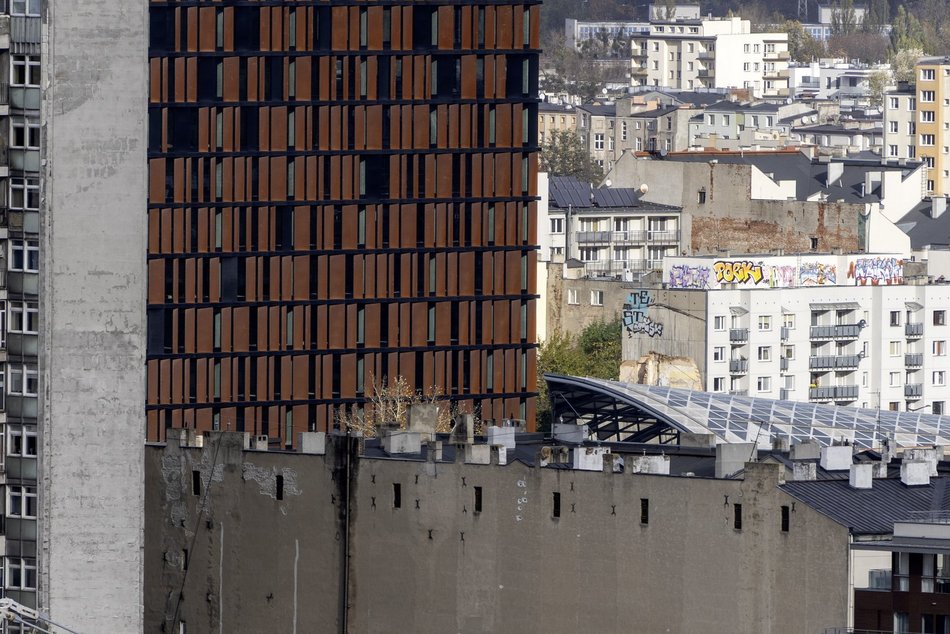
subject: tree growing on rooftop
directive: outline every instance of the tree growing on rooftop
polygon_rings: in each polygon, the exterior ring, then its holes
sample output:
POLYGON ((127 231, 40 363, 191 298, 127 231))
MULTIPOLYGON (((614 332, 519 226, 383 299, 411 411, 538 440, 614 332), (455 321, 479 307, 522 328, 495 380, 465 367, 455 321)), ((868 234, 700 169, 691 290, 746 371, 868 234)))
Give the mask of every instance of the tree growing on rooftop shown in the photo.
POLYGON ((591 157, 578 135, 573 130, 561 130, 553 132, 550 138, 541 149, 540 158, 541 170, 557 176, 574 176, 583 181, 598 185, 603 178, 603 170, 591 157))

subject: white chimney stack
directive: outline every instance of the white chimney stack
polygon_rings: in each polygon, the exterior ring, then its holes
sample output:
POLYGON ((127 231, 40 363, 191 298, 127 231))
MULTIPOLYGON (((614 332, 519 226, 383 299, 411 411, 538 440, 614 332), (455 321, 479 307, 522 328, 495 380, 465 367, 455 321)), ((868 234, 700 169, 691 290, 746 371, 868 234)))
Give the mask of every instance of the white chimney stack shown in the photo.
POLYGON ((849 485, 855 489, 872 489, 874 463, 857 463, 850 466, 849 485))

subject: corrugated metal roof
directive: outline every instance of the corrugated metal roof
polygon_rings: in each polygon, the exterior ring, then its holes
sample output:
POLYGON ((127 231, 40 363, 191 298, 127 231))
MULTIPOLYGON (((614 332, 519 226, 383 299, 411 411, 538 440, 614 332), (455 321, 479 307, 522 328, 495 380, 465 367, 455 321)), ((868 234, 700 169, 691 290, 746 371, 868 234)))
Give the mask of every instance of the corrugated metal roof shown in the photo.
POLYGON ((892 533, 894 521, 907 519, 911 511, 950 510, 946 493, 948 477, 931 478, 931 485, 907 487, 898 479, 874 479, 872 489, 852 489, 847 480, 824 480, 787 482, 779 487, 812 508, 851 530, 855 534, 875 535, 892 533))

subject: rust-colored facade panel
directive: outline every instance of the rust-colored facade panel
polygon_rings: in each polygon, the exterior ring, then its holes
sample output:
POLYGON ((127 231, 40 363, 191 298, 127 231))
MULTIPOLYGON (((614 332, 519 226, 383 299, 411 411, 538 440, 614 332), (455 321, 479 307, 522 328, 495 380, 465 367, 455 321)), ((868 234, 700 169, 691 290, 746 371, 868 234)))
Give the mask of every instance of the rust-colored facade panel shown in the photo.
POLYGON ((463 407, 479 409, 483 419, 509 417, 533 420, 535 380, 536 207, 538 3, 475 5, 368 2, 342 6, 203 0, 187 4, 151 0, 153 34, 149 56, 151 124, 161 127, 150 135, 148 213, 149 328, 147 414, 149 440, 164 440, 166 426, 221 427, 280 436, 282 446, 293 444, 295 431, 333 429, 336 406, 363 403, 374 384, 401 376, 417 389, 436 388, 463 407), (529 94, 518 94, 525 67, 529 94))

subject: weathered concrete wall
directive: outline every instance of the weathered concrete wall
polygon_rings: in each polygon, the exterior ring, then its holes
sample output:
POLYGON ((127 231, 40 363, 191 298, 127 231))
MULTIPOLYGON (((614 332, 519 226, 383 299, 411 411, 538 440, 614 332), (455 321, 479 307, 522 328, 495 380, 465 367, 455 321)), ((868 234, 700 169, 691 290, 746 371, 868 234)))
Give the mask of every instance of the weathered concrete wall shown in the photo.
POLYGON ((344 528, 340 514, 340 503, 345 497, 337 485, 347 479, 341 473, 334 483, 334 460, 314 455, 242 451, 242 434, 232 433, 215 436, 221 442, 207 442, 203 449, 180 447, 177 440, 171 439, 167 448, 150 446, 146 449, 146 506, 145 577, 146 585, 145 632, 178 632, 178 623, 185 622, 188 632, 320 632, 339 631, 341 575, 340 560, 344 528), (282 499, 278 499, 277 475, 283 477, 282 499), (178 601, 180 588, 185 600, 178 601), (195 488, 195 471, 200 484, 195 488))
POLYGON ((706 365, 707 293, 688 290, 651 289, 649 294, 652 302, 646 313, 652 321, 663 327, 662 334, 653 337, 644 332, 624 332, 622 347, 622 360, 627 361, 635 361, 652 352, 658 353, 669 357, 685 357, 693 360, 701 376, 705 377, 706 365))
POLYGON ((745 253, 758 253, 781 249, 791 252, 812 252, 811 238, 818 238, 817 251, 828 251, 835 248, 856 252, 862 246, 858 219, 864 208, 863 204, 777 200, 752 200, 752 166, 723 163, 640 160, 625 156, 614 168, 611 176, 614 186, 636 187, 646 183, 650 189, 644 199, 651 202, 682 206, 684 222, 684 243, 689 245, 692 253, 714 253, 722 249, 745 253), (699 203, 699 190, 705 191, 705 202, 699 203))
POLYGON ((56 621, 80 632, 142 632, 143 459, 144 407, 146 193, 147 3, 140 0, 46 2, 43 51, 44 95, 42 114, 45 154, 41 233, 41 376, 40 603, 56 621))
POLYGON ((780 531, 781 506, 794 502, 777 488, 777 465, 753 465, 745 481, 539 469, 518 463, 498 466, 362 458, 352 474, 352 509, 349 534, 340 524, 342 461, 330 445, 326 456, 228 451, 215 461, 213 447, 181 450, 173 445, 147 448, 147 631, 154 631, 171 608, 181 582, 180 564, 169 560, 192 542, 192 527, 198 527, 181 609, 186 621, 204 631, 220 631, 215 614, 224 615, 223 631, 295 631, 325 631, 336 629, 341 536, 349 535, 348 631, 355 632, 728 632, 808 634, 847 623, 848 531, 799 503, 791 516, 790 532, 780 531), (297 493, 276 502, 263 487, 277 473, 295 477, 297 493), (196 468, 203 486, 213 472, 205 515, 198 518, 199 498, 187 487, 196 468), (743 504, 743 530, 733 528, 735 503, 743 504), (640 524, 641 499, 649 499, 649 524, 640 524), (560 517, 552 517, 553 493, 560 493, 560 517), (298 591, 306 588, 306 598, 294 602, 294 569, 298 591), (266 476, 252 480, 244 476, 249 470, 266 476), (480 487, 481 509, 476 509, 476 487, 480 487), (394 485, 399 485, 399 506, 394 503, 394 485), (301 557, 292 568, 298 542, 301 557))

